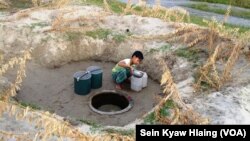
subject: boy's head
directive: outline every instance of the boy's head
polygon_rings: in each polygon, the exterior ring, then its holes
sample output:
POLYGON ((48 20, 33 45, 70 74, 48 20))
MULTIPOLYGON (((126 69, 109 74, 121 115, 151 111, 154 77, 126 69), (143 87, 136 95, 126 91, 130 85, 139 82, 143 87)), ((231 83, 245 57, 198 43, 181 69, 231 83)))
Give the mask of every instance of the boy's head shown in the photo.
POLYGON ((141 63, 141 62, 144 58, 142 52, 138 51, 135 51, 132 55, 132 59, 131 57, 132 63, 137 65, 141 63))

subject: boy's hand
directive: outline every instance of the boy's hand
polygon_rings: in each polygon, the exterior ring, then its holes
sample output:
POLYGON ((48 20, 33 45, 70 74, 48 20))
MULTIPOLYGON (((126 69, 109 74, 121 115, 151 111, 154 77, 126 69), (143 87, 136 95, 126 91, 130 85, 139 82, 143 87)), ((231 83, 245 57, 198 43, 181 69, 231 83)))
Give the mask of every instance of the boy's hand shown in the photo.
POLYGON ((130 74, 133 75, 133 67, 130 66, 130 74))

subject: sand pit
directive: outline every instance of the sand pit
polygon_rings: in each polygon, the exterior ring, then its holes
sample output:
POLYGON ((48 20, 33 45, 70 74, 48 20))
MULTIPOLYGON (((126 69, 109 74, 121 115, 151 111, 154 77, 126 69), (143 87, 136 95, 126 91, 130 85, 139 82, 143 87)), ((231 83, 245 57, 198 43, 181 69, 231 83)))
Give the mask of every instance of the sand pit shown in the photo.
POLYGON ((40 109, 51 111, 59 115, 64 117, 68 117, 77 120, 89 120, 97 123, 101 125, 107 125, 122 126, 134 121, 135 119, 140 118, 146 113, 152 109, 155 105, 155 96, 161 92, 160 84, 149 79, 148 82, 148 87, 144 88, 141 92, 134 92, 128 89, 122 91, 126 93, 133 99, 134 103, 133 107, 128 111, 124 113, 115 115, 103 115, 93 112, 88 106, 90 98, 92 95, 103 90, 115 90, 115 85, 111 78, 111 69, 116 64, 112 63, 108 63, 91 61, 81 61, 67 64, 59 68, 51 69, 44 67, 33 62, 29 62, 26 70, 27 76, 24 81, 21 89, 18 93, 16 98, 21 102, 28 103, 42 108, 40 109), (103 70, 103 86, 98 89, 92 89, 90 94, 85 96, 81 96, 74 93, 74 89, 73 74, 78 71, 84 70, 88 67, 94 65, 100 66, 103 70))

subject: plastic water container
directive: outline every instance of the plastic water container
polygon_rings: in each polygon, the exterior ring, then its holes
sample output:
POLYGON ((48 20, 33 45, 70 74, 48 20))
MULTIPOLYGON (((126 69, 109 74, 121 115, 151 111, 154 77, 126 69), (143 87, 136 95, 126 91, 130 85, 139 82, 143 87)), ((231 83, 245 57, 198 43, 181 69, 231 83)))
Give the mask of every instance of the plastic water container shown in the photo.
POLYGON ((141 78, 143 77, 139 78, 135 76, 132 76, 131 79, 131 89, 135 91, 137 91, 137 92, 142 90, 142 85, 143 83, 142 82, 143 78, 141 78))
POLYGON ((74 76, 74 92, 79 95, 88 95, 86 94, 90 93, 91 89, 91 76, 90 72, 86 71, 79 71, 75 73, 74 76))
POLYGON ((147 86, 148 76, 146 72, 143 72, 142 81, 142 88, 148 87, 147 86))
POLYGON ((103 70, 98 66, 91 66, 87 68, 87 71, 91 72, 91 88, 93 89, 97 89, 102 87, 102 82, 103 78, 102 80, 103 74, 103 70))

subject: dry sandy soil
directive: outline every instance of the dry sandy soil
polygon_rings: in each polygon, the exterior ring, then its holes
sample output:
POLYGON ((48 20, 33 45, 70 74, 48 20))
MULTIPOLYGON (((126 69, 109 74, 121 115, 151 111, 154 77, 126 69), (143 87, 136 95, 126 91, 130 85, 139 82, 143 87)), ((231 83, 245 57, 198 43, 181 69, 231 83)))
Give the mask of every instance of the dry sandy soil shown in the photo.
MULTIPOLYGON (((95 93, 100 92, 103 90, 115 90, 115 85, 112 80, 111 73, 111 69, 116 64, 112 63, 99 62, 91 61, 82 61, 80 62, 74 62, 63 66, 59 68, 53 69, 46 68, 32 62, 28 64, 26 73, 28 74, 23 83, 21 90, 18 92, 17 99, 26 103, 32 104, 42 108, 43 109, 54 112, 60 116, 72 118, 78 120, 89 120, 98 123, 102 125, 123 126, 138 118, 142 117, 143 114, 145 114, 153 108, 156 103, 155 96, 161 93, 160 85, 156 82, 149 79, 148 83, 148 87, 139 92, 135 92, 126 87, 123 92, 127 93, 134 100, 134 104, 133 108, 129 111, 121 114, 115 115, 101 115, 92 111, 89 107, 89 101, 91 96, 95 93), (73 74, 78 71, 84 71, 88 67, 93 65, 100 66, 103 70, 103 78, 102 87, 98 89, 92 89, 89 95, 83 96, 75 94, 74 91, 73 74)), ((11 76, 7 77, 11 79, 11 76)))
MULTIPOLYGON (((230 85, 220 91, 215 91, 199 94, 194 93, 193 85, 194 79, 193 74, 195 70, 192 63, 185 58, 177 56, 172 52, 184 45, 171 44, 166 52, 162 51, 150 52, 152 48, 158 50, 165 45, 169 45, 166 40, 152 40, 131 38, 129 37, 117 44, 113 39, 115 35, 110 35, 105 39, 97 39, 87 36, 83 33, 72 36, 71 32, 65 32, 55 31, 62 28, 79 29, 85 30, 91 27, 95 29, 101 28, 111 30, 113 34, 124 34, 124 29, 130 29, 132 35, 143 37, 147 37, 165 35, 175 31, 173 23, 160 20, 160 19, 130 15, 120 16, 105 12, 103 9, 93 6, 68 6, 60 9, 36 9, 24 11, 9 15, 7 14, 0 17, 0 53, 5 57, 1 63, 3 63, 10 58, 16 56, 20 56, 23 50, 33 48, 32 54, 33 60, 28 63, 26 71, 27 76, 24 80, 16 98, 22 101, 36 105, 44 109, 49 110, 63 117, 70 117, 76 120, 91 120, 103 125, 119 125, 123 127, 129 123, 130 127, 134 129, 136 119, 140 119, 142 115, 151 110, 155 104, 155 96, 162 92, 159 82, 164 71, 162 62, 164 62, 170 69, 181 96, 185 103, 193 107, 194 110, 201 114, 210 118, 210 123, 215 124, 249 124, 250 109, 249 66, 246 72, 242 73, 233 79, 230 85), (111 69, 115 64, 111 62, 117 62, 122 59, 130 57, 132 52, 136 50, 142 50, 146 57, 141 67, 142 70, 147 72, 150 77, 148 87, 144 89, 139 93, 125 91, 134 99, 135 105, 131 110, 121 115, 108 116, 100 115, 91 111, 88 106, 89 97, 94 93, 101 90, 101 88, 86 96, 80 96, 73 93, 73 75, 76 71, 85 70, 88 66, 97 65, 102 67, 104 71, 103 84, 102 89, 114 89, 114 85, 111 79, 110 73, 111 69), (57 17, 64 20, 61 25, 55 26, 59 29, 52 30, 53 25, 57 22, 57 17), (97 62, 102 60, 106 62, 97 62)), ((35 132, 39 132, 33 124, 19 121, 5 114, 0 119, 0 129, 15 132, 19 129, 23 131, 30 129, 35 132)), ((16 73, 9 72, 6 78, 1 78, 1 89, 3 83, 13 82, 16 73)), ((236 71, 243 66, 247 66, 248 62, 244 59, 238 61, 236 71)), ((83 132, 87 132, 85 124, 82 124, 81 128, 83 132)))

